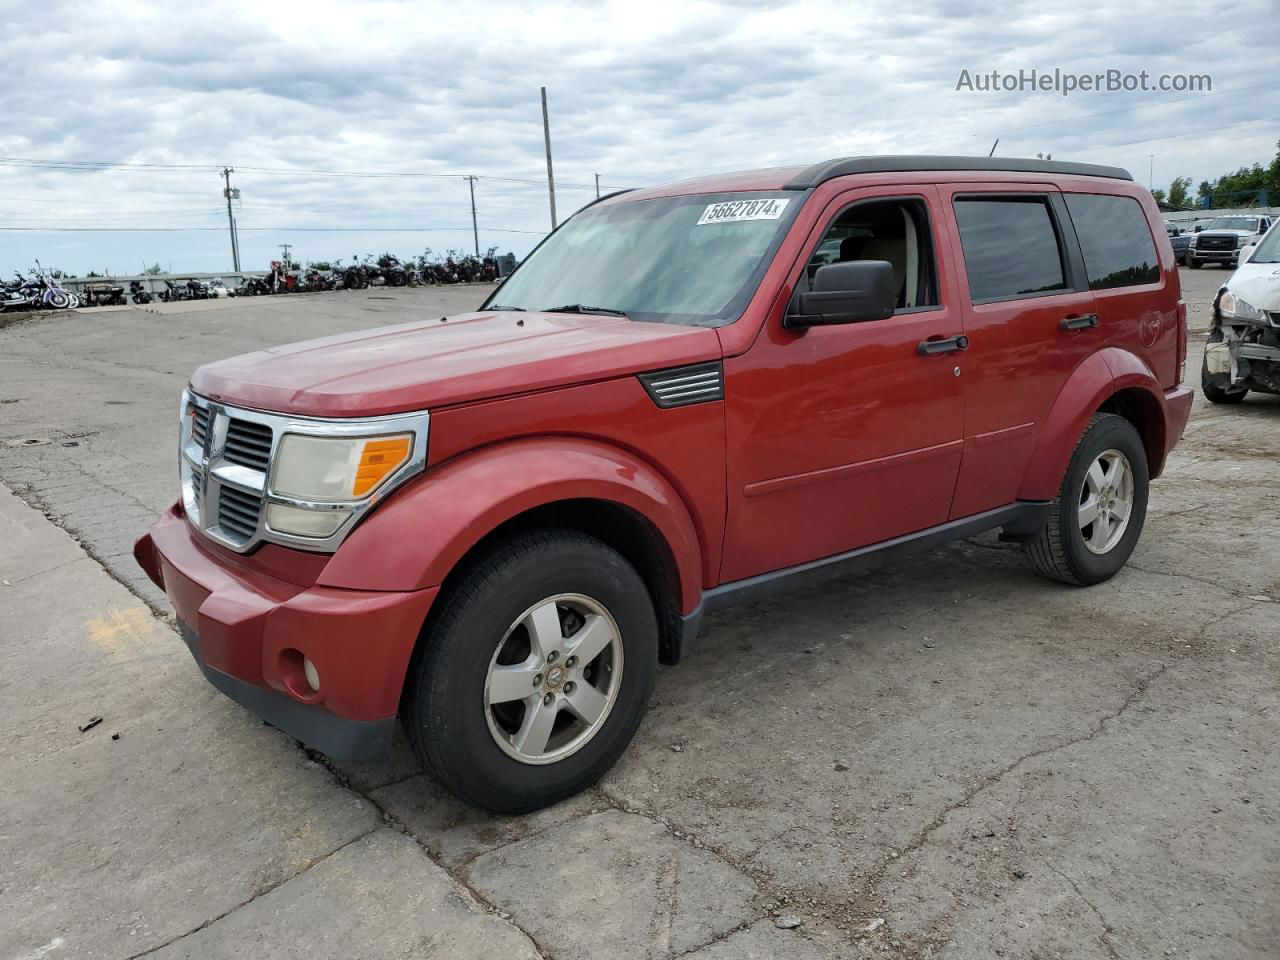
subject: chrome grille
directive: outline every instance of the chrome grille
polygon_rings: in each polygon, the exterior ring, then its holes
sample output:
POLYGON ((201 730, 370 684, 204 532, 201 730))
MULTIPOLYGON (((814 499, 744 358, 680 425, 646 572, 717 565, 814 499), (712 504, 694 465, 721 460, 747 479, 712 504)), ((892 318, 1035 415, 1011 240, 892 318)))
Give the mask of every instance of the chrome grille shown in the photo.
POLYGON ((190 522, 208 538, 239 553, 247 553, 264 541, 316 551, 333 552, 363 515, 404 481, 425 470, 429 416, 426 411, 365 418, 313 418, 234 407, 188 392, 184 392, 179 440, 179 470, 183 506, 190 522), (411 433, 414 438, 411 456, 375 491, 360 499, 313 502, 270 490, 272 463, 278 443, 287 435, 369 439, 398 433, 411 433), (273 529, 269 526, 267 504, 280 504, 296 510, 340 511, 345 521, 328 537, 315 537, 273 529))
POLYGON ((257 533, 262 504, 261 496, 248 493, 230 486, 223 486, 219 493, 218 522, 224 533, 235 538, 241 543, 249 541, 257 533))
POLYGON ((199 447, 203 448, 207 437, 210 414, 207 408, 192 405, 191 409, 192 417, 192 442, 199 447))
POLYGON ((266 473, 270 459, 272 440, 272 428, 266 425, 232 417, 228 424, 224 452, 226 461, 266 473))

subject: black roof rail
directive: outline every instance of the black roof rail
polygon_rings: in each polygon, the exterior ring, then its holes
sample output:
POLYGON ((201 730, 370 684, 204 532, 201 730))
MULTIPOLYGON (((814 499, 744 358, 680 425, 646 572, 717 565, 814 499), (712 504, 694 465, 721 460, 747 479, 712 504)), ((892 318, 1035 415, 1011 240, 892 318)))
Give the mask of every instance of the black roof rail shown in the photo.
POLYGON ((784 189, 802 190, 811 188, 836 177, 869 173, 935 171, 987 171, 1090 176, 1133 181, 1131 174, 1124 168, 1092 164, 1034 159, 982 157, 909 155, 889 155, 845 158, 829 160, 810 166, 785 185, 784 189))

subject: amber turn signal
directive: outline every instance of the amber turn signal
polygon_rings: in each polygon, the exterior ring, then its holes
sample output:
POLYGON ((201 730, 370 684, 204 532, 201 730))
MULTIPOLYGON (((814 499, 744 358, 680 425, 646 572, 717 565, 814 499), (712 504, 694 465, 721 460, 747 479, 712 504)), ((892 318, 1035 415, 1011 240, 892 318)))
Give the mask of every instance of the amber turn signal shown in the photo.
POLYGON ((408 460, 412 445, 412 437, 407 435, 371 440, 365 442, 357 468, 352 489, 352 496, 362 496, 379 485, 383 480, 408 460))

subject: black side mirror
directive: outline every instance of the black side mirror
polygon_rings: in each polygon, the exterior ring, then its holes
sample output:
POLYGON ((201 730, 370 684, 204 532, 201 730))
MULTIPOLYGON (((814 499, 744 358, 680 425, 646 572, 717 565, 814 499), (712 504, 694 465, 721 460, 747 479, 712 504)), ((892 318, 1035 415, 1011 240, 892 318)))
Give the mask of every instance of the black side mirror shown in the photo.
POLYGON ((1198 233, 1202 232, 1204 226, 1200 225, 1196 225, 1194 228, 1194 233, 1198 233))
POLYGON ((791 328, 864 322, 887 319, 895 312, 897 300, 897 285, 892 265, 888 261, 868 261, 834 262, 818 268, 815 272, 812 291, 800 292, 793 301, 793 308, 784 319, 784 327, 791 328))

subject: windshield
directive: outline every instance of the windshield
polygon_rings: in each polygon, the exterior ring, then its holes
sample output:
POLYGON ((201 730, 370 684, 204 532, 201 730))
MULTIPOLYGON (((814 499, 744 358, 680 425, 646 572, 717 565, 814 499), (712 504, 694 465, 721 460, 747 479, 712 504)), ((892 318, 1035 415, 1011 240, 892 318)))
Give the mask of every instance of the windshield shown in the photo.
POLYGON ((1249 259, 1249 263, 1280 263, 1280 227, 1272 227, 1265 236, 1249 259))
POLYGON ((593 206, 577 214, 546 239, 498 290, 486 306, 538 311, 573 306, 586 313, 596 309, 623 312, 633 320, 716 326, 732 322, 740 315, 801 202, 796 194, 753 192, 670 197, 593 206))
POLYGON ((1218 229, 1241 230, 1251 232, 1257 231, 1259 221, 1255 218, 1237 217, 1220 217, 1212 220, 1206 229, 1218 229))

